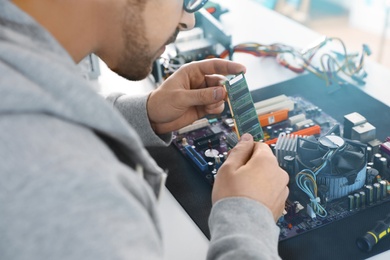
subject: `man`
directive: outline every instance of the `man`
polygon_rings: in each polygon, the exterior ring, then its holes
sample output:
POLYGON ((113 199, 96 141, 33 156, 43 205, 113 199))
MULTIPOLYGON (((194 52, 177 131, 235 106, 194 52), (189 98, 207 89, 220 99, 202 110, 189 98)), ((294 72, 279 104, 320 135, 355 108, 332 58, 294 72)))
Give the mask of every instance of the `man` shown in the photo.
MULTIPOLYGON (((156 200, 162 184, 162 171, 146 152, 144 145, 168 145, 171 140, 171 131, 182 127, 207 114, 221 113, 226 94, 220 84, 221 75, 234 74, 246 70, 242 65, 224 60, 203 61, 184 66, 176 72, 160 87, 145 97, 130 97, 114 93, 105 100, 95 93, 79 75, 76 64, 89 53, 95 53, 120 75, 132 80, 142 79, 150 73, 153 61, 163 53, 165 45, 174 41, 178 31, 194 27, 194 12, 207 1, 158 0, 0 0, 0 241, 0 259, 163 259, 161 230, 156 212, 156 200)), ((255 143, 250 135, 244 135, 219 171, 212 195, 213 207, 209 221, 212 234, 208 259, 248 259, 277 258, 278 229, 275 222, 282 212, 287 194, 288 175, 279 168, 270 150, 265 144, 255 143)))

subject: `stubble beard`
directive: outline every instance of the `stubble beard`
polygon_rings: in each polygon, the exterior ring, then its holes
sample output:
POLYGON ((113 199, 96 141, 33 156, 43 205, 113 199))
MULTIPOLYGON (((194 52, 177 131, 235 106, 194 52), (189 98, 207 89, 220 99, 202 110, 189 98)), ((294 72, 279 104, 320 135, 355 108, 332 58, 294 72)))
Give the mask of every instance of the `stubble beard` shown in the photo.
MULTIPOLYGON (((145 3, 130 4, 130 0, 125 11, 125 17, 123 26, 124 52, 119 61, 116 67, 112 69, 114 72, 123 77, 130 80, 141 80, 147 77, 152 71, 153 62, 158 58, 156 53, 152 53, 147 38, 145 37, 146 33, 146 27, 142 18, 143 4, 145 3)), ((165 46, 175 41, 180 29, 178 27, 164 45, 165 46)))
POLYGON ((144 34, 144 27, 141 15, 133 8, 129 7, 126 13, 123 26, 123 32, 124 50, 122 55, 116 67, 111 69, 119 75, 127 79, 132 80, 140 80, 145 78, 150 72, 152 63, 147 55, 149 47, 145 38, 144 34))

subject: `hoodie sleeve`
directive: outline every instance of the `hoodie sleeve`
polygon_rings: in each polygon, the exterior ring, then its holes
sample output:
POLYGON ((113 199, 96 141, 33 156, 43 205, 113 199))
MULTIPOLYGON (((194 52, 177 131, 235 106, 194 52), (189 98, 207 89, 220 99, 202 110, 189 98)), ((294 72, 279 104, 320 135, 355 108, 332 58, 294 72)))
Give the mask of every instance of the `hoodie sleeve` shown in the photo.
POLYGON ((280 230, 276 225, 269 209, 258 202, 247 198, 229 198, 220 200, 213 206, 209 220, 209 224, 211 236, 210 245, 207 258, 208 260, 239 259, 280 259, 278 252, 278 239, 280 230))
POLYGON ((150 122, 148 118, 146 105, 147 101, 148 95, 138 96, 133 96, 127 95, 120 93, 110 93, 106 98, 109 102, 113 104, 115 108, 119 110, 126 120, 137 132, 141 138, 145 146, 168 146, 172 139, 172 134, 157 135, 151 127, 150 122))

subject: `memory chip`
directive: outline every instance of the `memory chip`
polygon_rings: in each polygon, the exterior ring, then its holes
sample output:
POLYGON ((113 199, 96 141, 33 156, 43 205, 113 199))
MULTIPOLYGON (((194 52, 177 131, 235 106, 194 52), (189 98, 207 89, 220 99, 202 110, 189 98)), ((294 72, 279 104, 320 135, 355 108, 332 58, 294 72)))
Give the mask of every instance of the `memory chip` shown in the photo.
POLYGON ((237 132, 238 137, 242 136, 245 133, 250 133, 254 138, 254 140, 259 141, 264 138, 263 132, 260 124, 258 118, 250 92, 245 78, 243 73, 240 73, 230 80, 225 82, 225 87, 228 94, 228 102, 237 132))

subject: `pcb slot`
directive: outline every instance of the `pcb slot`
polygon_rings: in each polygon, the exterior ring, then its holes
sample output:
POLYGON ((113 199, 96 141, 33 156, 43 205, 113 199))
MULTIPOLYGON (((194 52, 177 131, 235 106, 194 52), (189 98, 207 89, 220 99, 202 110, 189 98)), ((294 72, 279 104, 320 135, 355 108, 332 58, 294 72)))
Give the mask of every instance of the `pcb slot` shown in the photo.
POLYGON ((185 149, 189 158, 199 167, 201 171, 206 171, 208 166, 208 165, 204 158, 191 146, 186 146, 185 149))

